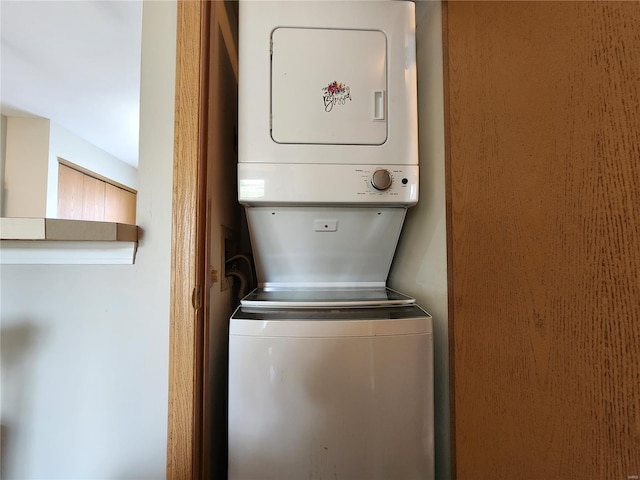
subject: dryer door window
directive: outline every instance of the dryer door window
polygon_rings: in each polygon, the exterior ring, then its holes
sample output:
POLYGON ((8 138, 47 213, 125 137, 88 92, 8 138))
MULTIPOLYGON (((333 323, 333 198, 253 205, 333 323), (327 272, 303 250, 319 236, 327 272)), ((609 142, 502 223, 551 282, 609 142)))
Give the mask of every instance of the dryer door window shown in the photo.
POLYGON ((387 139, 387 79, 386 36, 382 31, 373 30, 312 29, 307 28, 277 28, 272 32, 271 87, 271 137, 277 143, 308 144, 382 145, 387 139))

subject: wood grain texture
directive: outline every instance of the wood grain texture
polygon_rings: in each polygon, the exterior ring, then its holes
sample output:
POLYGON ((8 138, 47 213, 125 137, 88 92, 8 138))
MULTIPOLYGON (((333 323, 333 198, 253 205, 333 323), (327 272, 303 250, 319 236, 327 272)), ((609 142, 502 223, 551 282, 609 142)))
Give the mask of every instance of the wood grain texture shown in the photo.
POLYGON ((178 7, 174 163, 173 182, 174 186, 172 231, 171 293, 169 392, 167 456, 167 480, 202 479, 202 400, 203 340, 202 335, 204 319, 201 303, 205 269, 202 254, 204 250, 204 160, 203 135, 205 119, 203 102, 207 99, 201 90, 205 82, 209 1, 178 1, 178 7))
POLYGON ((58 218, 79 220, 83 219, 83 202, 84 174, 64 165, 60 164, 58 170, 58 187, 57 216, 58 218))
POLYGON ((136 193, 117 186, 101 178, 97 178, 90 174, 64 164, 60 163, 58 167, 58 185, 57 218, 77 220, 100 221, 123 223, 134 225, 136 216, 136 193))
POLYGON ((640 2, 449 2, 444 18, 447 121, 448 203, 450 223, 450 312, 452 360, 454 468, 458 479, 626 479, 640 474, 640 33, 640 2))
POLYGON ((127 191, 113 185, 107 183, 105 185, 104 220, 114 222, 129 224, 135 224, 136 218, 136 194, 127 191))
POLYGON ((83 175, 83 220, 101 221, 104 220, 105 206, 105 190, 106 184, 102 181, 86 175, 83 175))

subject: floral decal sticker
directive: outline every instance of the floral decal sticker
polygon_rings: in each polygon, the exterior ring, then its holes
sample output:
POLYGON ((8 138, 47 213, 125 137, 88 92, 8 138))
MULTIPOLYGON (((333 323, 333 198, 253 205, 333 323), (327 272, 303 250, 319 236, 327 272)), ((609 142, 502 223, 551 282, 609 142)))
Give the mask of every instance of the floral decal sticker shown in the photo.
POLYGON ((350 88, 345 84, 335 81, 322 89, 325 112, 331 112, 335 104, 336 105, 344 105, 347 100, 351 101, 350 88))

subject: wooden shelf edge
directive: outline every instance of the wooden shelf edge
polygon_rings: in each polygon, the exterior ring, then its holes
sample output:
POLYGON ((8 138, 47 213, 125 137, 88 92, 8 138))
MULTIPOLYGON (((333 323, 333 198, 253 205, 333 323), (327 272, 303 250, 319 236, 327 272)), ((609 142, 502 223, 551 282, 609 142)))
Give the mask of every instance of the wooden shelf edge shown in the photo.
POLYGON ((138 226, 111 222, 57 219, 43 218, 0 218, 0 240, 75 241, 95 241, 138 242, 138 226))
POLYGON ((138 226, 109 222, 101 222, 74 220, 35 218, 0 218, 0 265, 69 264, 131 264, 135 263, 139 234, 138 226))

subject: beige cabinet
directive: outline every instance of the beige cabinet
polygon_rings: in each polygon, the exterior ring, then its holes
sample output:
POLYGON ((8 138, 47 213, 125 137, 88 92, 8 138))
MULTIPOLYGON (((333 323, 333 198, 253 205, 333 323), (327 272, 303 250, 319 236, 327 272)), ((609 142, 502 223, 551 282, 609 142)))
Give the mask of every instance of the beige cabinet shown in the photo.
POLYGON ((105 182, 84 174, 83 183, 82 210, 83 214, 83 220, 91 220, 100 221, 104 219, 105 211, 105 188, 107 184, 105 182))
POLYGON ((99 179, 61 163, 59 167, 58 190, 58 218, 66 219, 104 221, 131 224, 135 224, 136 193, 120 187, 105 180, 99 179))
POLYGON ((134 224, 136 215, 136 194, 113 185, 106 183, 105 188, 104 217, 105 221, 134 224))

